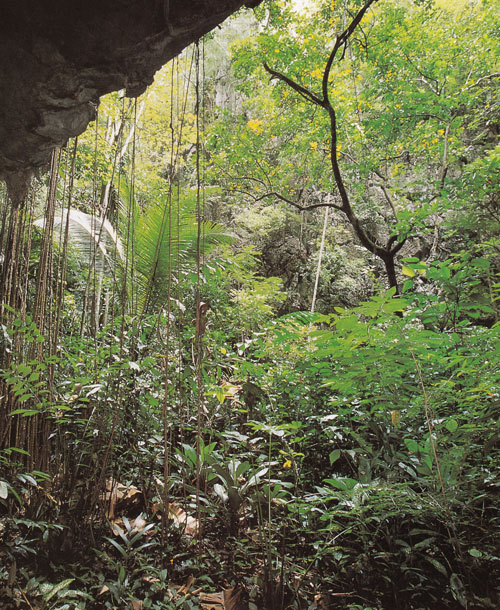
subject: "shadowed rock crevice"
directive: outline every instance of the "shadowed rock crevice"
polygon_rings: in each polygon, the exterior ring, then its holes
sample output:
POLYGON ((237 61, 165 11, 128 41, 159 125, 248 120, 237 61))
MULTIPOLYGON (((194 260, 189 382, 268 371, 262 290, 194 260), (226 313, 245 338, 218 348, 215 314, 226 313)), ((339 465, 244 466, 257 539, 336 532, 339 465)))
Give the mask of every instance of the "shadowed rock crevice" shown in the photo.
POLYGON ((244 4, 245 0, 74 0, 20 0, 3 4, 0 25, 0 96, 2 100, 0 119, 0 178, 6 181, 12 201, 17 206, 23 201, 30 178, 36 171, 47 168, 53 148, 64 145, 68 138, 82 133, 95 115, 100 96, 115 90, 126 89, 127 95, 133 97, 141 94, 152 81, 155 72, 188 45, 215 27, 244 4))

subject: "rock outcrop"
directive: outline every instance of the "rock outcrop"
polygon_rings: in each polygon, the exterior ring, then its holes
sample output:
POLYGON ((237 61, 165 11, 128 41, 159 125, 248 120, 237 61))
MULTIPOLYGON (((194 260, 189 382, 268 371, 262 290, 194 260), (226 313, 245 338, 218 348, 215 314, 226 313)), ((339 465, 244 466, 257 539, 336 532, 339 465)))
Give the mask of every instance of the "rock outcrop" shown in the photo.
POLYGON ((155 72, 188 45, 221 23, 225 18, 245 4, 244 0, 17 0, 3 3, 0 20, 0 178, 6 181, 12 201, 16 205, 22 203, 32 174, 45 168, 55 147, 64 145, 68 138, 82 133, 95 115, 100 95, 125 88, 128 96, 138 96, 151 83, 155 72))

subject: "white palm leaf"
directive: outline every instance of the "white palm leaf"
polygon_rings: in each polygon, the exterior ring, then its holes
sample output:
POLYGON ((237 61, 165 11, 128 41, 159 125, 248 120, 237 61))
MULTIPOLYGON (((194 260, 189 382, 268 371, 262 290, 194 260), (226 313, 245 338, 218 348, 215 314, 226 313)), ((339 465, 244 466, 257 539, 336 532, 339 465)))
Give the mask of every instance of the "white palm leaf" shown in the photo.
MULTIPOLYGON (((104 262, 113 268, 113 253, 117 253, 122 262, 125 257, 121 241, 109 220, 97 217, 72 208, 69 212, 69 239, 71 244, 92 263, 93 256, 97 267, 102 266, 104 262)), ((54 236, 60 240, 64 234, 68 215, 68 210, 63 210, 56 214, 54 221, 54 229, 61 228, 62 230, 54 231, 54 236)), ((45 220, 41 218, 34 222, 35 226, 43 229, 45 220)))

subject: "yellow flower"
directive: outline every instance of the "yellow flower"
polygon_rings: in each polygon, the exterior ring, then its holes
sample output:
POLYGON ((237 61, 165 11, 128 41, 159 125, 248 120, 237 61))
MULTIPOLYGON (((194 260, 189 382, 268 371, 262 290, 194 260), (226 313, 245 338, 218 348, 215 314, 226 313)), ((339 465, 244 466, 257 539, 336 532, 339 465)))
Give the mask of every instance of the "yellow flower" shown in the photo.
POLYGON ((257 135, 261 134, 263 130, 262 128, 263 122, 259 119, 250 119, 247 123, 248 128, 254 133, 257 135))
POLYGON ((312 150, 317 150, 318 148, 318 143, 314 141, 312 141, 311 143, 310 141, 310 146, 312 150))
POLYGON ((283 468, 286 469, 290 469, 292 467, 292 463, 290 459, 287 459, 284 463, 283 468))

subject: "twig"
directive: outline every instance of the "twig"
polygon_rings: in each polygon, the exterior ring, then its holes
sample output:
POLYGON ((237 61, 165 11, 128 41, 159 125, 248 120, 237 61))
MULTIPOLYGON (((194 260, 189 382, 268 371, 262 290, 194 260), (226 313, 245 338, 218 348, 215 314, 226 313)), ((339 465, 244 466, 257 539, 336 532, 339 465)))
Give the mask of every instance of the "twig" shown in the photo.
POLYGON ((374 183, 376 187, 377 185, 383 192, 386 200, 391 208, 392 211, 397 222, 397 215, 395 206, 391 196, 386 187, 383 183, 374 183))
POLYGON ((27 598, 24 592, 22 590, 20 591, 22 596, 28 605, 31 610, 35 610, 27 598))
POLYGON ((476 82, 468 86, 464 89, 464 91, 478 86, 483 82, 487 80, 491 80, 496 78, 500 78, 500 72, 497 72, 490 74, 479 78, 476 82))
POLYGON ((301 211, 306 211, 318 208, 324 207, 333 208, 338 210, 343 211, 342 207, 336 204, 330 202, 324 203, 320 203, 303 206, 298 202, 286 197, 275 191, 271 191, 264 194, 254 199, 255 202, 257 202, 268 197, 274 197, 289 204, 293 206, 301 211))

